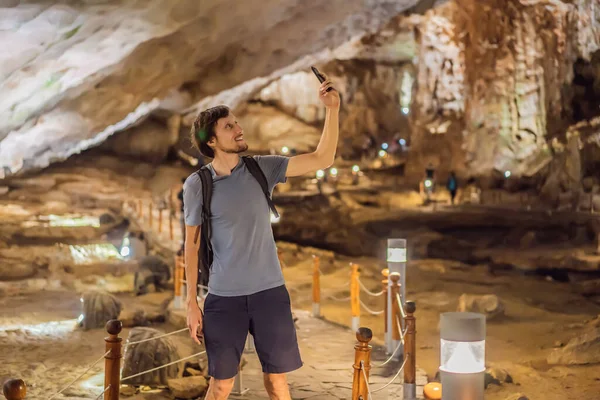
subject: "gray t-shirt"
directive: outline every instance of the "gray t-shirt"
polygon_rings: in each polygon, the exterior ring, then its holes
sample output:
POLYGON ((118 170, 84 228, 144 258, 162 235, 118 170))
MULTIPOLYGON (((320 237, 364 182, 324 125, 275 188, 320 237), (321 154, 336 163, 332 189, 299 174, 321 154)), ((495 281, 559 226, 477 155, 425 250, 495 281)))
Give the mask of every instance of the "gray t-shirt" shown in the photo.
MULTIPOLYGON (((211 242, 213 249, 213 263, 210 270, 209 293, 221 296, 237 296, 248 295, 283 285, 284 281, 279 262, 270 219, 270 208, 258 182, 250 173, 241 159, 229 176, 217 176, 209 163, 213 178, 213 190, 211 204, 211 242)), ((202 183, 197 173, 192 173, 184 183, 184 212, 186 225, 193 226, 201 225, 202 193, 202 183)), ((276 184, 285 182, 289 157, 273 156, 254 156, 267 180, 270 193, 276 184)))

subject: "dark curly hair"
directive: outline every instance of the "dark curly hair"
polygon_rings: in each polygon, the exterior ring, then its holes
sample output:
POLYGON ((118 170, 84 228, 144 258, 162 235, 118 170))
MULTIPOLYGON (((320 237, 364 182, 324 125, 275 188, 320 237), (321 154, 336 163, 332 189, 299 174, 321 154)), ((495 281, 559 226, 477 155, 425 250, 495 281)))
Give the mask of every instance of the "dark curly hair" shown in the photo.
POLYGON ((200 113, 195 120, 191 129, 191 135, 192 143, 194 143, 203 155, 210 158, 215 158, 214 150, 207 144, 215 135, 214 129, 219 119, 229 117, 230 109, 224 105, 220 105, 205 110, 200 113))

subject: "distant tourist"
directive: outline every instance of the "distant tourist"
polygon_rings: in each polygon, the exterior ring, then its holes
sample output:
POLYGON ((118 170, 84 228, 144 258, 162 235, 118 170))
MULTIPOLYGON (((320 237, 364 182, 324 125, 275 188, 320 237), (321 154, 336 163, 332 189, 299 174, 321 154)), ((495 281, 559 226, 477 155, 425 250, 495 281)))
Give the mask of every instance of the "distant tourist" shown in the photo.
POLYGON ((328 78, 319 87, 319 98, 326 108, 326 121, 320 142, 314 152, 291 157, 278 155, 239 157, 248 149, 243 130, 229 108, 221 105, 202 111, 194 122, 192 130, 193 141, 204 155, 214 160, 188 177, 184 184, 183 199, 186 229, 185 238, 185 271, 187 283, 187 321, 191 337, 199 344, 204 341, 208 359, 208 374, 212 379, 205 399, 227 399, 232 389, 248 333, 252 333, 255 347, 263 369, 265 387, 271 399, 291 399, 285 373, 296 370, 303 365, 299 350, 289 297, 278 259, 269 212, 278 215, 270 197, 274 187, 292 177, 327 169, 334 162, 339 132, 339 95, 336 90, 326 91, 332 84, 328 78), (209 286, 202 313, 197 302, 197 282, 209 286))
POLYGON ((447 188, 450 193, 451 200, 451 204, 454 205, 455 203, 455 198, 457 193, 458 185, 457 179, 454 171, 451 171, 447 183, 447 188))

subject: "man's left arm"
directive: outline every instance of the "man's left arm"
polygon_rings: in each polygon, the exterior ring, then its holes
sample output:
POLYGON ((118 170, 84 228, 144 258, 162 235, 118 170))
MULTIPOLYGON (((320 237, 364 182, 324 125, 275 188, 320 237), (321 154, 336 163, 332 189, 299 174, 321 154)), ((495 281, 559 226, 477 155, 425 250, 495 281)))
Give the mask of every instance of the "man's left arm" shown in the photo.
POLYGON ((324 126, 321 138, 315 151, 310 153, 290 157, 286 173, 286 177, 293 177, 302 175, 330 167, 334 163, 339 135, 339 114, 340 100, 338 92, 333 88, 329 93, 325 90, 331 86, 331 81, 327 79, 320 85, 320 99, 326 107, 326 114, 324 126))

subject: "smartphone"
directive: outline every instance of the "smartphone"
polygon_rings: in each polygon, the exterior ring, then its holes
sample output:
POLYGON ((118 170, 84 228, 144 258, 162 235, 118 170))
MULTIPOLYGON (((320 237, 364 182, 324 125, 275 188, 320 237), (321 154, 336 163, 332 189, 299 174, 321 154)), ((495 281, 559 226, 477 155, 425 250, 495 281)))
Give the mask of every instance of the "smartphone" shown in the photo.
MULTIPOLYGON (((321 84, 322 83, 325 81, 325 77, 320 73, 316 67, 312 66, 311 65, 311 69, 321 84)), ((326 90, 328 92, 332 90, 334 88, 330 87, 326 90)))

